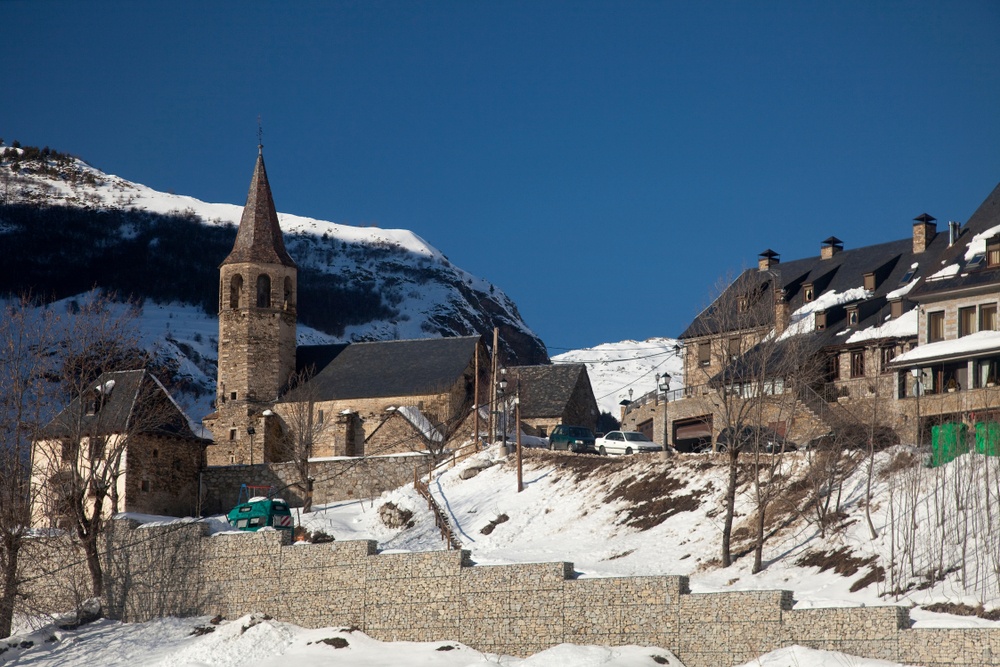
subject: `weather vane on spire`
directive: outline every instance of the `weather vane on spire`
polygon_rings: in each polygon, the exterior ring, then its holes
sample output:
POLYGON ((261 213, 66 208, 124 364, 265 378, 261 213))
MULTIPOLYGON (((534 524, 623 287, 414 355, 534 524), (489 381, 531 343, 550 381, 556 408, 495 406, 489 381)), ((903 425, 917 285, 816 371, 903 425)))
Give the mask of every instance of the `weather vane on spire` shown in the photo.
POLYGON ((261 117, 262 116, 258 115, 258 144, 259 154, 262 154, 262 128, 261 117))

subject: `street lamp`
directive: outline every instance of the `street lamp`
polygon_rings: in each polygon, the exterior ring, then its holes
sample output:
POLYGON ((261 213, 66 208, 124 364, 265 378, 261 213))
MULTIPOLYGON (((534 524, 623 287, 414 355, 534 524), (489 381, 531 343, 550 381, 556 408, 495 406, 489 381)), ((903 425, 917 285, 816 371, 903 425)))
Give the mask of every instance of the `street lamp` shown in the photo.
POLYGON ((498 391, 500 402, 502 439, 505 453, 507 450, 507 434, 506 411, 505 391, 507 387, 506 368, 503 367, 500 369, 501 373, 501 377, 498 383, 498 391))
POLYGON ((255 434, 255 429, 252 425, 247 427, 247 433, 250 437, 250 465, 253 465, 253 438, 255 434))
POLYGON ((663 422, 663 428, 664 450, 665 452, 669 444, 669 424, 667 410, 668 394, 671 377, 667 372, 662 375, 657 377, 657 384, 658 391, 662 391, 664 395, 663 422))
POLYGON ((917 445, 919 449, 922 445, 922 430, 920 420, 920 397, 923 392, 922 379, 924 374, 921 368, 912 368, 910 372, 914 380, 914 393, 916 397, 916 415, 917 437, 917 445))

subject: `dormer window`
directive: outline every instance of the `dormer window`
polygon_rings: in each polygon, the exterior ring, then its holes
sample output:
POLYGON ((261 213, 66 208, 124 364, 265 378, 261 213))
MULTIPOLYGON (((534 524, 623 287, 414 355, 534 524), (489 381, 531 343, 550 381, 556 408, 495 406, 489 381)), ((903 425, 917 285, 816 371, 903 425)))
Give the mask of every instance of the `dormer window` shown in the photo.
POLYGON ((864 289, 868 291, 874 291, 876 288, 876 278, 874 272, 870 272, 863 275, 865 276, 863 278, 864 289))
POLYGON ((892 319, 896 319, 903 315, 903 304, 901 299, 890 301, 890 314, 892 319))
POLYGON ((815 298, 815 289, 812 284, 808 284, 803 287, 804 302, 812 302, 815 298))
POLYGON ((848 311, 848 322, 850 326, 857 326, 859 319, 859 314, 857 308, 853 308, 848 311))
POLYGON ((991 268, 1000 266, 1000 234, 986 241, 986 266, 991 268))
POLYGON ((825 330, 826 326, 826 311, 820 311, 815 313, 815 327, 817 331, 825 330))

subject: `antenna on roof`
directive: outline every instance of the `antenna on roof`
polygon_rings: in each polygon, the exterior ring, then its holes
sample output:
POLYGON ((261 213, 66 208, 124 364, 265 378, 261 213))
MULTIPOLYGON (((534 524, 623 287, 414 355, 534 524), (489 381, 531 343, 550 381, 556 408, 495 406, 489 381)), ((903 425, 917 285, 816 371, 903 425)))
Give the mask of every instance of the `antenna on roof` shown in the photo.
POLYGON ((258 145, 259 155, 262 154, 262 126, 261 117, 258 113, 258 145))

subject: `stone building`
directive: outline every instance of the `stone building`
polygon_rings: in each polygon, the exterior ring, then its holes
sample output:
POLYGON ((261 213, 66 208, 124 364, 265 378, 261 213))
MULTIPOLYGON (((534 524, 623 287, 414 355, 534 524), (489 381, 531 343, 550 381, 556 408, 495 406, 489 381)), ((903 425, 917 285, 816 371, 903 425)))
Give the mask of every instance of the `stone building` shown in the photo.
POLYGON ((682 390, 640 398, 625 411, 625 428, 652 423, 655 440, 661 438, 682 450, 695 451, 711 448, 729 420, 723 415, 733 397, 757 398, 748 393, 767 394, 758 424, 799 443, 857 423, 875 421, 910 441, 917 441, 917 424, 959 418, 970 421, 969 413, 986 409, 1000 355, 996 310, 1000 297, 1000 186, 964 225, 949 222, 947 234, 938 232, 935 218, 925 213, 913 219, 911 236, 897 241, 847 249, 841 240, 831 236, 822 242, 819 255, 783 263, 771 248, 759 254, 757 267, 743 272, 682 333, 685 375, 682 390), (800 367, 808 362, 815 366, 809 380, 786 388, 779 372, 772 378, 759 371, 750 386, 738 380, 748 364, 764 364, 783 355, 802 355, 800 367), (913 386, 923 372, 918 399, 913 386), (951 388, 952 403, 931 396, 946 396, 951 388), (967 391, 959 404, 952 394, 967 391))
POLYGON ((32 521, 34 526, 57 526, 63 522, 69 496, 84 496, 89 512, 93 511, 97 488, 102 492, 102 513, 107 517, 119 512, 132 512, 181 516, 198 514, 198 477, 205 464, 205 448, 210 442, 194 435, 186 417, 160 382, 146 370, 104 373, 87 392, 74 398, 44 429, 32 448, 32 521))
MULTIPOLYGON (((233 249, 220 266, 219 329, 219 357, 215 411, 202 420, 215 439, 207 454, 208 466, 274 463, 302 457, 361 456, 439 449, 474 404, 475 368, 489 369, 488 354, 479 336, 296 347, 297 268, 285 247, 260 149, 233 249)), ((480 381, 485 384, 489 374, 480 370, 480 381)))
POLYGON ((599 411, 585 364, 556 364, 551 365, 520 366, 507 369, 506 373, 509 383, 508 392, 512 395, 520 381, 520 411, 522 427, 526 433, 546 438, 554 426, 561 424, 584 426, 596 429, 599 411))

